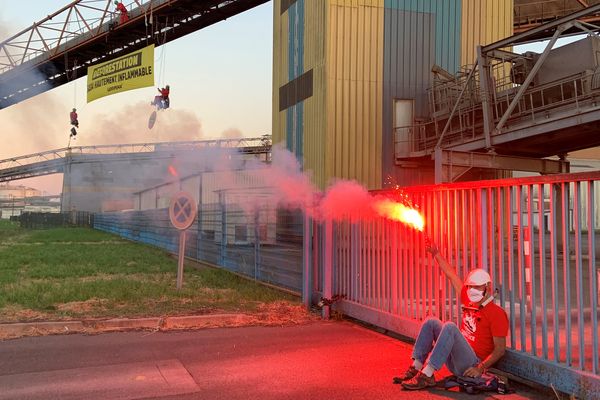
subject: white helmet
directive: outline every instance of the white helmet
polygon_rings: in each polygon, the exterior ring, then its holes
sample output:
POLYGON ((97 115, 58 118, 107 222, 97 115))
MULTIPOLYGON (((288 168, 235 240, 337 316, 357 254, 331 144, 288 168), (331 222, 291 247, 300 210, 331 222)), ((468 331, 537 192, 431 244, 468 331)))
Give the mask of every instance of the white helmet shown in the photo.
POLYGON ((488 272, 483 269, 479 268, 471 271, 467 276, 465 281, 465 285, 470 286, 480 286, 491 282, 491 278, 488 272))

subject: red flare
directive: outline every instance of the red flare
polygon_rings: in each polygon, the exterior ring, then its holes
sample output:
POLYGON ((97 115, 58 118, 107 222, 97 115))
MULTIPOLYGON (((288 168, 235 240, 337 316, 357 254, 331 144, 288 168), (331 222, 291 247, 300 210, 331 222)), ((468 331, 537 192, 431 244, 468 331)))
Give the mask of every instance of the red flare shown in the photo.
POLYGON ((169 165, 168 167, 168 171, 172 176, 177 177, 178 177, 178 173, 176 169, 173 165, 169 165))
POLYGON ((376 202, 375 202, 373 206, 377 213, 382 216, 389 219, 401 222, 414 228, 422 232, 424 227, 424 217, 415 209, 408 207, 401 203, 399 203, 389 199, 382 199, 376 202))

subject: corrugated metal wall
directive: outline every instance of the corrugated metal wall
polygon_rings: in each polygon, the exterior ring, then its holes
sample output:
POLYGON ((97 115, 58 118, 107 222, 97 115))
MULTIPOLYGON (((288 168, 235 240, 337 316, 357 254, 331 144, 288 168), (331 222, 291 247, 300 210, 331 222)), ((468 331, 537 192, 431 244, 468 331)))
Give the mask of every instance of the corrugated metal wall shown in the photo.
POLYGON ((327 177, 334 177, 357 180, 369 188, 381 187, 382 131, 383 69, 383 27, 384 21, 383 0, 330 0, 327 33, 327 82, 328 86, 327 101, 327 177))
POLYGON ((475 51, 476 46, 489 44, 509 36, 513 35, 513 0, 462 0, 462 25, 460 65, 464 65, 473 64, 476 56, 475 51))
POLYGON ((273 31, 273 88, 272 125, 272 140, 274 144, 283 142, 285 144, 286 134, 286 111, 279 111, 279 88, 288 82, 287 74, 288 68, 288 18, 280 13, 281 7, 281 0, 275 0, 273 10, 274 16, 273 31))
POLYGON ((512 34, 512 0, 385 0, 384 52, 383 136, 383 158, 382 173, 384 177, 391 177, 390 182, 403 186, 433 182, 433 163, 429 169, 421 165, 412 168, 395 165, 393 127, 393 99, 415 99, 415 120, 427 120, 429 111, 427 96, 427 89, 432 83, 431 67, 436 64, 451 73, 457 72, 461 66, 474 63, 476 55, 476 45, 491 43, 512 34))
POLYGON ((328 151, 326 123, 327 119, 327 106, 326 95, 327 91, 326 62, 326 27, 327 9, 325 2, 310 0, 305 3, 305 45, 304 58, 305 70, 313 70, 313 95, 304 101, 304 166, 314 172, 313 181, 318 187, 323 187, 327 184, 326 163, 328 151))

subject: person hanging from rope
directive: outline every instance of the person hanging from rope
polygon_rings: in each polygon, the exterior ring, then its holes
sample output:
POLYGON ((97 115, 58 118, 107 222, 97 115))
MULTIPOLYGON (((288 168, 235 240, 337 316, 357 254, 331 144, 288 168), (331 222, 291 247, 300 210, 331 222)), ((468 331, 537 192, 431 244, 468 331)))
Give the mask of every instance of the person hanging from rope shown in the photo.
POLYGON ((164 109, 165 109, 169 108, 170 104, 169 96, 170 92, 170 87, 171 86, 167 85, 163 88, 158 88, 158 90, 161 94, 162 104, 164 109))
POLYGON ((120 12, 120 18, 119 23, 122 24, 126 23, 129 19, 128 11, 121 1, 115 0, 114 3, 116 6, 117 11, 120 12))
POLYGON ((157 110, 161 110, 163 107, 163 100, 162 95, 158 94, 160 95, 156 95, 151 103, 152 106, 155 106, 157 110))
POLYGON ((70 122, 75 128, 79 128, 78 117, 77 111, 74 107, 70 113, 70 122))

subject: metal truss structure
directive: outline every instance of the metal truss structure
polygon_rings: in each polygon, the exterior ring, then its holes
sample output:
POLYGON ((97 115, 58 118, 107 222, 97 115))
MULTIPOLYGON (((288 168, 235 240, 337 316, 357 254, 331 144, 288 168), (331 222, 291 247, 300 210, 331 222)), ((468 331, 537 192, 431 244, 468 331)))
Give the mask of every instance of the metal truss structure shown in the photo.
POLYGON ((85 75, 88 66, 107 60, 152 44, 161 45, 250 9, 269 0, 132 0, 123 2, 128 10, 129 20, 123 24, 119 24, 112 0, 76 0, 61 9, 0 43, 0 109, 4 108, 85 75))
POLYGON ((456 181, 473 168, 496 170, 513 170, 552 173, 569 172, 569 163, 565 159, 567 153, 600 145, 600 137, 596 134, 600 128, 600 63, 596 63, 594 46, 600 47, 600 27, 583 21, 587 16, 600 14, 600 3, 593 6, 524 32, 488 45, 478 47, 475 65, 464 69, 454 76, 438 76, 429 90, 429 99, 431 120, 421 125, 410 127, 408 151, 411 157, 406 157, 406 145, 403 153, 396 152, 396 161, 400 164, 411 158, 430 157, 434 160, 436 182, 456 181), (517 54, 508 49, 543 34, 551 37, 542 53, 517 54), (588 37, 580 42, 551 53, 557 40, 574 28, 587 33, 588 37), (592 61, 589 66, 582 63, 588 52, 592 61))
POLYGON ((73 162, 77 163, 143 159, 171 158, 175 152, 190 151, 204 149, 230 149, 238 153, 250 155, 265 155, 265 161, 270 161, 271 147, 271 139, 270 134, 255 138, 221 139, 194 141, 126 144, 114 145, 82 146, 64 148, 0 160, 0 182, 5 182, 20 179, 57 173, 62 173, 67 164, 73 162))

